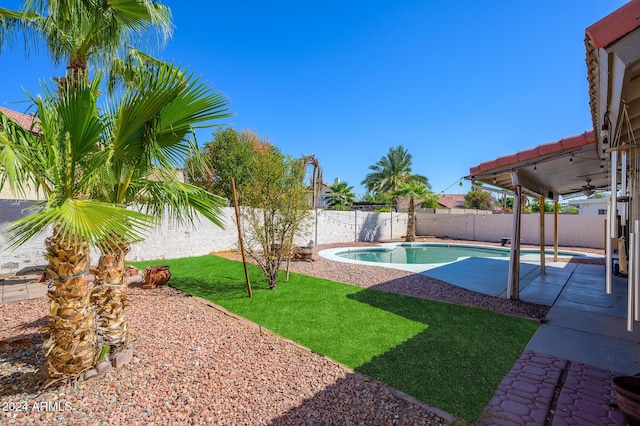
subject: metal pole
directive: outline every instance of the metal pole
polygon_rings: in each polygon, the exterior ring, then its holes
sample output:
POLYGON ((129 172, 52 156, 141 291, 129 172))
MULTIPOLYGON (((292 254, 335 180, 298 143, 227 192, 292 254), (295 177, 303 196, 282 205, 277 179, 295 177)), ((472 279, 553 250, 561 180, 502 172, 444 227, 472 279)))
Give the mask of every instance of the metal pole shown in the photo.
POLYGON ((391 240, 393 240, 393 208, 390 213, 391 214, 390 218, 391 227, 390 232, 391 236, 391 240))
POLYGON ((248 294, 251 299, 252 296, 252 291, 249 278, 244 248, 243 243, 240 220, 238 204, 237 199, 234 178, 231 178, 232 192, 235 211, 239 239, 239 243, 242 256, 243 263, 245 275, 247 286, 248 294))
POLYGON ((613 238, 618 238, 617 215, 617 163, 618 151, 612 151, 611 154, 611 216, 610 220, 611 236, 613 238))
POLYGON ((629 287, 633 286, 633 295, 634 313, 633 317, 636 321, 640 321, 640 278, 639 280, 640 275, 638 269, 640 266, 638 259, 640 252, 640 221, 635 220, 633 225, 635 236, 634 253, 631 258, 631 264, 635 270, 632 281, 630 276, 628 284, 629 287))
POLYGON ((354 210, 354 241, 356 242, 358 241, 357 236, 357 210, 354 210))
POLYGON ((545 263, 545 205, 545 200, 544 196, 539 198, 540 209, 539 214, 540 212, 540 274, 544 276, 546 272, 545 263))
POLYGON ((635 232, 631 234, 630 255, 632 259, 632 264, 629 272, 628 279, 628 301, 627 324, 627 331, 632 332, 634 324, 633 323, 635 315, 635 304, 636 298, 634 294, 636 285, 634 284, 636 272, 635 267, 636 262, 635 258, 637 251, 636 243, 637 239, 637 235, 635 232))
POLYGON ((558 262, 558 247, 559 243, 558 232, 558 218, 559 210, 558 201, 554 199, 554 262, 558 262))
POLYGON ((609 197, 607 201, 607 222, 605 228, 605 245, 606 257, 605 261, 606 263, 605 267, 606 275, 606 294, 612 294, 612 278, 613 268, 612 261, 613 257, 612 248, 612 243, 611 228, 610 224, 611 220, 611 197, 609 197))

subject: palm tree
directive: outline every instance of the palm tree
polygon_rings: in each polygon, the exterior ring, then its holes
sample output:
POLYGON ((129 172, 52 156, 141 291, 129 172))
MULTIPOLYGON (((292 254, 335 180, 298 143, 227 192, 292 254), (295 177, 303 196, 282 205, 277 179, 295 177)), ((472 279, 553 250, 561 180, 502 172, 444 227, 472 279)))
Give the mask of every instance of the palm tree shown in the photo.
POLYGON ((411 242, 415 241, 415 199, 427 199, 433 196, 429 186, 422 185, 416 182, 410 182, 402 185, 391 194, 398 199, 409 199, 407 230, 405 240, 407 242, 411 242))
POLYGON ((98 114, 97 101, 99 84, 90 84, 87 78, 77 79, 73 89, 58 87, 57 91, 44 87, 45 96, 32 100, 37 108, 39 135, 24 130, 3 116, 4 127, 0 130, 0 174, 15 188, 21 189, 30 184, 47 194, 47 199, 36 204, 36 213, 13 222, 6 230, 10 246, 15 248, 47 229, 53 228, 52 235, 46 239, 47 272, 55 286, 48 292, 51 302, 47 331, 49 336, 43 347, 51 380, 78 376, 94 365, 99 354, 99 344, 96 334, 95 315, 89 303, 90 291, 85 278, 88 267, 88 245, 108 240, 119 242, 139 239, 153 220, 151 216, 90 198, 90 194, 98 183, 97 177, 108 159, 108 152, 98 149, 102 134, 107 130, 107 124, 98 114), (13 165, 18 164, 23 174, 16 173, 13 165))
MULTIPOLYGON (((144 212, 160 219, 167 216, 181 223, 193 223, 196 211, 222 228, 221 207, 226 204, 223 198, 181 181, 175 169, 188 154, 196 166, 198 147, 190 137, 196 125, 229 116, 226 109, 227 101, 223 95, 198 82, 192 75, 186 75, 179 69, 166 64, 161 67, 152 67, 138 88, 128 91, 121 103, 110 106, 107 116, 109 131, 102 142, 109 155, 109 161, 102 170, 99 185, 93 195, 96 199, 122 206, 140 205, 144 212)), ((97 312, 98 332, 104 346, 109 346, 114 353, 127 344, 128 328, 123 314, 129 300, 124 292, 126 285, 124 260, 132 242, 121 237, 99 242, 102 253, 95 271, 96 287, 92 293, 92 303, 97 312)))
POLYGON ((329 189, 331 192, 327 199, 327 202, 330 207, 334 209, 341 210, 348 209, 352 205, 355 200, 355 194, 352 192, 354 187, 353 186, 349 186, 347 182, 338 182, 330 186, 329 189))
MULTIPOLYGON (((429 181, 425 176, 412 174, 412 157, 402 145, 389 148, 389 152, 374 165, 368 166, 371 171, 360 184, 365 186, 367 191, 377 193, 390 193, 396 190, 405 183, 414 182, 427 186, 429 181)), ((394 197, 394 203, 398 201, 394 197)))
POLYGON ((115 2, 100 1, 68 0, 55 1, 47 0, 24 0, 19 11, 0 8, 0 47, 6 43, 10 48, 24 45, 26 54, 42 45, 46 46, 54 67, 63 64, 67 66, 67 75, 57 81, 63 86, 81 74, 85 74, 89 65, 103 70, 111 75, 114 69, 125 70, 127 63, 136 59, 135 46, 161 47, 172 34, 171 14, 169 8, 153 0, 122 0, 115 2))
POLYGON ((199 188, 178 181, 171 166, 196 147, 188 137, 196 124, 226 116, 226 99, 178 69, 167 65, 150 72, 143 85, 127 92, 120 103, 114 101, 103 116, 98 116, 96 103, 100 81, 98 75, 90 85, 87 78, 59 91, 61 95, 57 100, 53 90, 47 90, 44 100, 35 99, 41 134, 35 135, 22 129, 3 116, 0 143, 0 176, 18 189, 27 184, 25 170, 34 185, 43 189, 49 198, 39 205, 39 212, 13 223, 8 230, 13 247, 25 242, 49 225, 54 225, 54 235, 47 239, 49 272, 57 287, 50 294, 52 301, 49 330, 52 336, 45 346, 51 378, 78 375, 95 363, 99 348, 105 344, 117 350, 126 344, 127 330, 123 315, 128 300, 123 292, 124 260, 129 244, 142 238, 144 228, 166 213, 180 222, 191 222, 195 211, 221 226, 220 207, 225 203, 222 199, 199 188), (95 245, 103 251, 96 273, 96 288, 91 294, 84 278, 88 263, 87 243, 95 245), (136 201, 142 204, 142 212, 122 208, 136 201), (67 320, 59 311, 72 316, 75 329, 69 332, 67 320), (78 339, 64 340, 82 334, 83 345, 74 346, 78 339), (97 339, 94 309, 98 314, 98 329, 101 335, 97 339), (91 296, 94 302, 93 308, 88 304, 91 296))

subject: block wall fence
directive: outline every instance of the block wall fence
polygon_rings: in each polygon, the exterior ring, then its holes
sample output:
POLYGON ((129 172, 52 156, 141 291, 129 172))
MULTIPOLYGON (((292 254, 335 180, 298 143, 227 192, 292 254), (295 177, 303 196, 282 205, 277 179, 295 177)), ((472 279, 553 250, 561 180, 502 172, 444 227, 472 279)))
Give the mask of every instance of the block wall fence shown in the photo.
MULTIPOLYGON (((238 248, 238 239, 233 208, 225 208, 223 212, 225 229, 221 229, 204 219, 197 221, 195 226, 182 226, 165 219, 161 225, 150 231, 145 241, 134 245, 127 257, 128 261, 168 259, 203 255, 216 251, 232 250, 238 248)), ((310 225, 305 232, 296 236, 296 245, 306 245, 313 241, 315 245, 322 244, 356 242, 370 242, 401 238, 406 233, 407 213, 383 213, 352 211, 317 210, 311 213, 310 225)), ((469 240, 499 242, 501 238, 511 236, 512 215, 478 214, 447 214, 417 213, 416 235, 469 240)), ((559 215, 559 244, 564 246, 604 248, 604 216, 592 215, 559 215)), ((44 253, 44 240, 49 233, 44 233, 15 250, 8 249, 4 235, 0 233, 0 273, 12 273, 45 264, 44 253)), ((4 229, 12 221, 31 213, 26 209, 33 203, 0 200, 0 229, 4 229)), ((539 214, 527 214, 522 216, 522 243, 539 244, 539 214)), ((553 244, 553 214, 547 214, 545 219, 546 239, 547 244, 553 244)), ((91 258, 97 260, 98 254, 92 251, 91 258)))

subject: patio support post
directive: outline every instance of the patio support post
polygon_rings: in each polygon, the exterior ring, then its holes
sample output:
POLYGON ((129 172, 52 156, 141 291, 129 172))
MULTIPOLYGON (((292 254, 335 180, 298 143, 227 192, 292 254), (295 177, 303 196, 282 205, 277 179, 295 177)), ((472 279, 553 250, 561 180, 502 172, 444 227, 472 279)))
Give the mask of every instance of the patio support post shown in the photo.
POLYGON ((540 270, 540 275, 546 275, 545 258, 545 200, 544 196, 539 198, 540 210, 540 270))
POLYGON ((635 233, 635 239, 633 247, 635 253, 631 261, 632 266, 635 270, 632 280, 629 274, 629 282, 626 284, 630 287, 633 287, 633 319, 636 321, 640 321, 640 291, 638 277, 638 269, 640 266, 638 263, 638 256, 640 249, 640 221, 634 219, 633 224, 633 230, 635 233))
POLYGON ((606 294, 612 294, 612 275, 611 260, 613 248, 612 248, 611 238, 618 238, 617 227, 617 183, 618 151, 611 151, 611 166, 610 175, 611 183, 610 206, 610 210, 608 227, 607 246, 608 250, 607 253, 608 271, 607 269, 606 294))
POLYGON ((554 199, 554 262, 558 262, 558 248, 559 244, 558 233, 558 218, 559 208, 558 201, 554 199))
POLYGON ((605 266, 606 293, 611 295, 612 291, 612 267, 613 269, 612 260, 612 245, 611 228, 610 224, 611 220, 611 197, 608 197, 607 202, 607 219, 605 222, 605 253, 606 251, 605 266))
MULTIPOLYGON (((632 232, 630 238, 630 255, 631 263, 628 276, 628 291, 627 298, 628 296, 627 331, 632 332, 633 330, 636 306, 635 289, 635 277, 637 274, 635 267, 636 262, 634 257, 637 257, 636 248, 637 250, 636 244, 637 236, 636 232, 632 232)), ((633 230, 637 232, 637 229, 633 230)))
POLYGON ((521 202, 522 194, 520 185, 515 186, 514 206, 513 213, 514 213, 510 257, 510 264, 507 287, 507 298, 510 299, 519 300, 519 280, 520 244, 521 212, 521 202))

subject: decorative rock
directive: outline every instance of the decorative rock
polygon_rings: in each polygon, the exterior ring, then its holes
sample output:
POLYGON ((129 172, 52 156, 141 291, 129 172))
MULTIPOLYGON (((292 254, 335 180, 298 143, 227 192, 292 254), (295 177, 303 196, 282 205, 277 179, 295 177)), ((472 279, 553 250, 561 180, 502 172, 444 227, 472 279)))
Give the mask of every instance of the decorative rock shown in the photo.
POLYGON ((112 364, 107 361, 102 361, 97 365, 98 377, 100 377, 107 373, 109 371, 113 369, 112 364))
POLYGON ((119 368, 124 365, 130 362, 133 358, 133 350, 130 348, 116 354, 114 360, 116 369, 117 368, 119 368))
POLYGON ((87 370, 85 373, 84 379, 86 380, 90 380, 98 377, 99 375, 98 371, 97 370, 92 368, 92 369, 87 370))
POLYGON ((125 281, 127 285, 129 285, 133 283, 143 283, 144 281, 144 279, 141 274, 138 274, 127 277, 125 277, 125 281))

